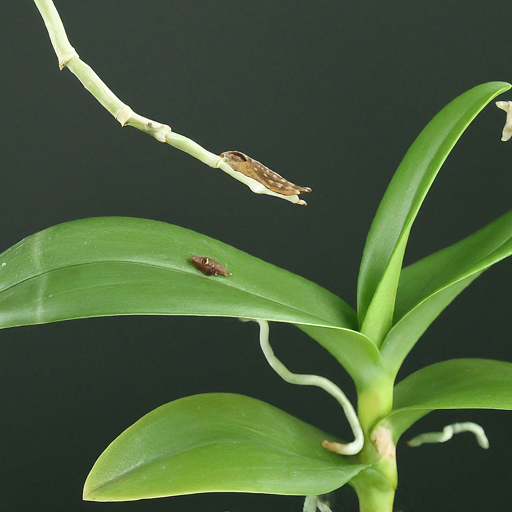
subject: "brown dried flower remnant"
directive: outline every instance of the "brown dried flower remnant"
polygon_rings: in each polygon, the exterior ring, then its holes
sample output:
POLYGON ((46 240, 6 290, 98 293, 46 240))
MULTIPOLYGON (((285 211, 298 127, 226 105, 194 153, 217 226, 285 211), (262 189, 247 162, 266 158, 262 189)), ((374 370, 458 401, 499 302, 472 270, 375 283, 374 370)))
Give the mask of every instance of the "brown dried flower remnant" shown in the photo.
MULTIPOLYGON (((287 196, 298 196, 298 194, 311 192, 311 188, 298 186, 288 181, 264 165, 241 152, 237 151, 227 151, 220 155, 230 166, 234 170, 248 177, 253 179, 274 193, 287 196)), ((297 204, 306 205, 306 202, 297 198, 297 204)))

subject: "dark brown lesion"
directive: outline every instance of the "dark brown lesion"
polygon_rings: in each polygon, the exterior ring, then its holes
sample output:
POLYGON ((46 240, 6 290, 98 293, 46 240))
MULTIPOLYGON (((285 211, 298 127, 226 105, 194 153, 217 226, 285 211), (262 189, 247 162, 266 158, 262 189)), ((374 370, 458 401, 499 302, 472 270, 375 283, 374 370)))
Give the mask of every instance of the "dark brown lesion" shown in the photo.
POLYGON ((273 192, 284 195, 296 195, 311 192, 311 188, 298 186, 290 182, 264 165, 241 152, 237 151, 229 151, 221 154, 220 157, 224 159, 234 170, 243 174, 251 178, 260 183, 273 192))

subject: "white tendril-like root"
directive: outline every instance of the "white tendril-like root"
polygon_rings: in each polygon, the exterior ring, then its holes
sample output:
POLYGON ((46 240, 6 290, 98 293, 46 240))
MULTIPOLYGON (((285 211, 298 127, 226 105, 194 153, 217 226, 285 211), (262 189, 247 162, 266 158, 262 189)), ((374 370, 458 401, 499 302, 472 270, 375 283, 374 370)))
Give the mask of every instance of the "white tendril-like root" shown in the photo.
POLYGON ((289 371, 278 359, 275 355, 269 343, 269 326, 267 320, 256 320, 260 326, 260 344, 263 352, 269 364, 281 378, 290 383, 300 385, 311 385, 319 387, 323 389, 334 397, 339 402, 343 409, 353 432, 355 439, 353 442, 347 444, 325 441, 322 444, 326 449, 342 455, 354 455, 360 452, 364 443, 364 435, 356 413, 352 405, 340 388, 326 378, 314 375, 295 374, 289 371))
POLYGON ((445 427, 442 432, 434 432, 421 434, 407 442, 408 445, 412 447, 416 447, 426 443, 442 443, 451 439, 454 434, 465 432, 472 432, 475 436, 479 446, 485 449, 489 449, 489 442, 483 428, 477 424, 472 422, 466 422, 462 423, 456 423, 445 427))

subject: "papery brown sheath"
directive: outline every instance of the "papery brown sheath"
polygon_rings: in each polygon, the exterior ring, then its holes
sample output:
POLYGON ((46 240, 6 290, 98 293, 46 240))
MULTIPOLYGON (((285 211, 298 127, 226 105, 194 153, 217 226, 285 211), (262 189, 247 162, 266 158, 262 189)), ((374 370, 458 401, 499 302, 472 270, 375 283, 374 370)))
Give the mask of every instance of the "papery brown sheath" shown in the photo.
POLYGON ((220 157, 224 159, 234 170, 243 174, 255 180, 273 192, 284 195, 296 195, 311 192, 311 188, 298 186, 288 181, 264 165, 241 152, 237 151, 229 151, 221 154, 220 157))
POLYGON ((224 276, 228 276, 232 275, 227 269, 218 262, 208 257, 193 255, 190 259, 193 265, 198 269, 204 274, 208 276, 220 275, 224 276))

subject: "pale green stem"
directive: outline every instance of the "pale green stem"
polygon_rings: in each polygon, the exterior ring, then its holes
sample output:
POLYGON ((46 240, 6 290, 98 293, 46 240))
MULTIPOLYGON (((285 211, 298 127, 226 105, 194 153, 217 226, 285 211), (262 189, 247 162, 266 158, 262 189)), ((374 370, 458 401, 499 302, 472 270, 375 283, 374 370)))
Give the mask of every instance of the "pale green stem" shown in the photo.
POLYGON ((173 132, 170 126, 149 119, 137 114, 117 97, 93 70, 89 65, 82 61, 68 39, 64 26, 52 0, 33 0, 43 19, 59 62, 60 69, 67 67, 80 81, 84 86, 101 104, 109 112, 117 119, 122 126, 132 126, 152 136, 157 140, 168 144, 189 154, 209 166, 220 169, 249 187, 254 193, 270 195, 295 203, 300 203, 298 196, 279 194, 271 191, 255 180, 234 170, 219 156, 207 150, 192 140, 188 138, 173 132))
POLYGON ((454 434, 465 432, 472 432, 475 436, 479 446, 485 449, 489 449, 489 442, 487 437, 483 428, 477 424, 472 422, 465 422, 461 423, 457 423, 446 426, 442 432, 433 432, 420 434, 406 443, 412 447, 416 447, 426 443, 442 443, 451 439, 454 434))
POLYGON ((275 355, 269 343, 269 326, 267 320, 257 320, 260 326, 260 344, 263 352, 270 366, 286 381, 293 384, 304 385, 311 385, 319 387, 323 389, 334 397, 341 405, 347 417, 355 438, 353 442, 346 444, 324 442, 323 446, 330 450, 343 455, 354 455, 360 452, 364 443, 364 435, 356 413, 352 405, 340 388, 326 378, 314 375, 309 375, 295 374, 289 371, 278 359, 275 355))

